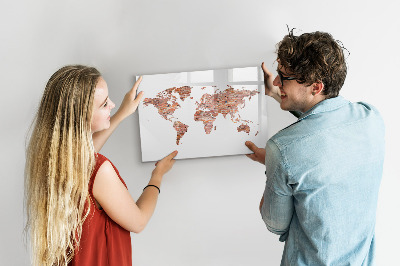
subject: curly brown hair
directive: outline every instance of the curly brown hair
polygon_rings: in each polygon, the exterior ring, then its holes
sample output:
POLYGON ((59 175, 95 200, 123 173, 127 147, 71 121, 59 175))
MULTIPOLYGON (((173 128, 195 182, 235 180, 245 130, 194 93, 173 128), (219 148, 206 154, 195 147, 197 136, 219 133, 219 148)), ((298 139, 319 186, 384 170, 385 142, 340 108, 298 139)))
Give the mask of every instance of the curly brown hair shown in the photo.
POLYGON ((308 86, 315 82, 321 82, 325 85, 322 93, 328 98, 332 98, 338 96, 339 92, 343 85, 347 74, 347 67, 344 55, 343 50, 348 50, 343 47, 340 41, 334 40, 330 33, 321 32, 317 31, 312 33, 305 33, 299 36, 295 36, 292 29, 277 45, 277 60, 285 69, 288 74, 295 76, 300 84, 304 83, 308 86))

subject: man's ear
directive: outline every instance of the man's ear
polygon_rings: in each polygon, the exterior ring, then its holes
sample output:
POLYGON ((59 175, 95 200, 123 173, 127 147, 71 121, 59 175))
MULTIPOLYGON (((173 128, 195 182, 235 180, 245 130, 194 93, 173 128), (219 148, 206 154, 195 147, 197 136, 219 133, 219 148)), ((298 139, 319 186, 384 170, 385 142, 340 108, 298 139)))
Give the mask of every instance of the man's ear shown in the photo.
POLYGON ((316 82, 312 84, 312 95, 317 95, 321 93, 324 87, 324 84, 321 82, 316 82))

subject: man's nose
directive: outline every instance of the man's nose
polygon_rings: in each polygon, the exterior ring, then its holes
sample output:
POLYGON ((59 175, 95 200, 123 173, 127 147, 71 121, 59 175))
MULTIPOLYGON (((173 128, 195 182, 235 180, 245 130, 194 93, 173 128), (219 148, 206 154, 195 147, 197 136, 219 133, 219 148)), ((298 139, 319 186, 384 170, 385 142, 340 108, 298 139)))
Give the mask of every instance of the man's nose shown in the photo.
POLYGON ((273 85, 276 86, 280 87, 281 86, 281 82, 278 74, 273 81, 273 85))

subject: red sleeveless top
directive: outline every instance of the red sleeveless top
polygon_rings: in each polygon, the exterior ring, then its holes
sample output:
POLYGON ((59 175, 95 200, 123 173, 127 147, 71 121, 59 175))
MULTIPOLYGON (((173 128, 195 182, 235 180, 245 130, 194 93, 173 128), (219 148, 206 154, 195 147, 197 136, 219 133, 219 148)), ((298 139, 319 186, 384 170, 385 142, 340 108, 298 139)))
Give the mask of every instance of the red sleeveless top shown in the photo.
MULTIPOLYGON (((97 153, 96 155, 96 163, 89 182, 90 208, 90 212, 82 227, 82 234, 79 249, 75 251, 75 255, 69 265, 74 266, 91 266, 96 265, 101 266, 105 265, 109 266, 116 265, 121 266, 132 265, 132 253, 130 233, 112 220, 103 209, 100 209, 96 206, 93 194, 93 186, 96 175, 100 167, 105 161, 110 161, 104 156, 97 153)), ((114 168, 122 183, 126 186, 126 185, 115 166, 110 162, 114 168)))

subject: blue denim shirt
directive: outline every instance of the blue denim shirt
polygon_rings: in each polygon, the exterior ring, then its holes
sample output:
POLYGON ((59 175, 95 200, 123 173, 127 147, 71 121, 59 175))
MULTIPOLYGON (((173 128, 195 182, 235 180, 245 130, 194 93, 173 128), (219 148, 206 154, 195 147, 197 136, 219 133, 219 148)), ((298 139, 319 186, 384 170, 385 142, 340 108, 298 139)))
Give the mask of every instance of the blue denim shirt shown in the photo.
POLYGON ((266 144, 266 172, 267 178, 263 204, 261 208, 261 215, 269 230, 281 236, 279 241, 285 241, 285 245, 281 265, 372 265, 374 260, 374 232, 377 200, 383 165, 384 151, 384 125, 381 116, 373 106, 365 103, 352 103, 339 96, 321 102, 299 117, 298 121, 274 135, 266 144))

